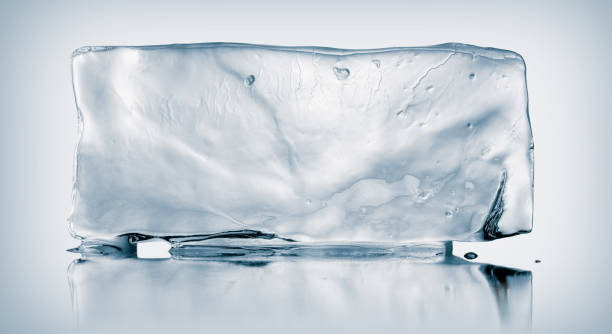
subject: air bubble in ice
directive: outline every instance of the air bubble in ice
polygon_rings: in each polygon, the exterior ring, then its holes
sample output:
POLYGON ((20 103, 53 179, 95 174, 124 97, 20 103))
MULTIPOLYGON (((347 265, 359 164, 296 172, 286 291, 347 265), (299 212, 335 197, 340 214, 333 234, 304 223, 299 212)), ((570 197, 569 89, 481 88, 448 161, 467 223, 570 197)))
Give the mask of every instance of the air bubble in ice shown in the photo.
POLYGON ((344 80, 348 78, 350 74, 350 70, 346 68, 338 67, 333 67, 334 73, 337 79, 340 80, 344 80))
POLYGON ((468 252, 464 254, 464 258, 469 259, 467 260, 472 260, 477 258, 479 256, 476 253, 472 252, 468 252))
POLYGON ((255 81, 255 76, 253 75, 249 75, 245 80, 245 82, 244 80, 246 86, 251 86, 255 81))

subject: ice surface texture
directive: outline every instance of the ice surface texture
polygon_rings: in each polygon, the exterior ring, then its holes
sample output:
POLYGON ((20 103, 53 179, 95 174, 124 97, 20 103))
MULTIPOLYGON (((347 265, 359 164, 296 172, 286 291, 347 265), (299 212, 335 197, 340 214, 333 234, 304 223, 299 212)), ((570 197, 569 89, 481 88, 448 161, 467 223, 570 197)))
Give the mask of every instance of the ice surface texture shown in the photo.
POLYGON ((101 239, 136 233, 149 236, 192 236, 231 232, 275 236, 306 242, 397 242, 421 240, 490 240, 532 230, 533 144, 529 120, 524 60, 514 52, 452 43, 429 47, 347 50, 312 47, 280 47, 238 44, 214 43, 206 44, 135 47, 87 47, 76 50, 73 56, 73 80, 81 137, 76 151, 73 212, 69 220, 73 235, 87 239, 101 239))

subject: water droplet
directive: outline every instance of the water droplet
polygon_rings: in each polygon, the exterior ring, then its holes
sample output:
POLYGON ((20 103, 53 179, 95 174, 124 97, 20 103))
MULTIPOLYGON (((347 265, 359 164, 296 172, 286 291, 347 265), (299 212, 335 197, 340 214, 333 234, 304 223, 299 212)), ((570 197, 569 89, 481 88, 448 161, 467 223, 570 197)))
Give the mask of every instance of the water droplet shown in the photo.
POLYGON ((470 191, 474 189, 475 186, 474 185, 472 182, 467 181, 466 183, 465 181, 465 189, 470 191))
POLYGON ((533 262, 537 263, 541 263, 541 260, 537 259, 533 262))
POLYGON ((434 86, 432 85, 428 86, 426 88, 427 93, 428 92, 432 92, 434 88, 434 86))
POLYGON ((479 256, 476 253, 472 252, 468 252, 464 254, 464 258, 469 259, 467 260, 472 260, 477 258, 479 256))
POLYGON ((246 77, 244 81, 246 87, 247 86, 251 86, 255 81, 255 76, 253 75, 248 75, 250 76, 246 77))
POLYGON ((307 199, 305 203, 306 203, 307 206, 310 206, 312 203, 313 202, 309 199, 307 199))
POLYGON ((380 69, 381 61, 377 59, 373 59, 372 62, 378 69, 379 67, 380 69))
POLYGON ((467 127, 468 129, 472 129, 473 127, 472 123, 467 123, 467 127))
POLYGON ((348 78, 350 74, 350 73, 349 69, 345 68, 337 67, 333 67, 334 73, 338 80, 344 80, 348 78))
POLYGON ((485 156, 486 155, 490 152, 490 148, 486 146, 482 148, 481 152, 481 156, 485 156))
POLYGON ((446 211, 445 214, 446 217, 450 217, 454 214, 450 211, 446 211))
POLYGON ((475 79, 475 74, 474 73, 470 73, 469 75, 469 79, 471 80, 475 79))
POLYGON ((367 212, 367 208, 363 207, 361 207, 360 210, 362 214, 368 213, 367 212))

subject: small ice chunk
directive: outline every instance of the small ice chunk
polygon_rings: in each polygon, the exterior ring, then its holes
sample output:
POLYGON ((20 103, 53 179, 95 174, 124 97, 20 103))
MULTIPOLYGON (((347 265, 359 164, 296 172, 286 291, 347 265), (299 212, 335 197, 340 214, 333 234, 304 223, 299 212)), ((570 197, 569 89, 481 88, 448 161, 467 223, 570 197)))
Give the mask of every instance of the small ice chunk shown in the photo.
POLYGON ((69 220, 73 234, 90 241, 129 235, 135 238, 196 235, 278 237, 305 242, 399 242, 415 240, 488 240, 530 231, 532 224, 533 144, 528 115, 524 60, 515 52, 457 44, 428 47, 350 50, 215 43, 145 47, 89 47, 76 50, 72 60, 74 85, 81 136, 76 151, 73 212, 69 220))

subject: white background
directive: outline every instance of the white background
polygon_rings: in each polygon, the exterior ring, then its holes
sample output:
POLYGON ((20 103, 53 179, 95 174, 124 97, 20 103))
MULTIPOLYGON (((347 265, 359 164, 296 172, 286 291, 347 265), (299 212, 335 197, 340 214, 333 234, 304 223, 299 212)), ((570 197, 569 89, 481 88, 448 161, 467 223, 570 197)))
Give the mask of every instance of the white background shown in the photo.
POLYGON ((0 332, 68 332, 74 327, 65 268, 75 256, 63 251, 78 244, 68 235, 66 220, 71 208, 71 179, 76 130, 76 116, 70 78, 70 57, 72 50, 84 45, 136 45, 219 41, 287 45, 313 45, 346 48, 368 48, 429 45, 447 42, 458 42, 508 49, 521 53, 526 62, 531 115, 535 144, 535 213, 533 234, 478 245, 461 245, 461 250, 476 250, 484 261, 530 269, 533 273, 533 332, 606 332, 612 321, 612 287, 608 282, 611 275, 609 255, 612 248, 608 241, 612 228, 610 220, 610 142, 612 68, 610 64, 612 28, 610 21, 612 7, 604 2, 524 1, 401 1, 397 0, 343 1, 226 1, 210 1, 128 1, 3 1, 0 6, 0 147, 2 160, 0 178, 0 213, 2 228, 0 294, 0 332), (535 258, 543 260, 541 264, 533 264, 535 258))

